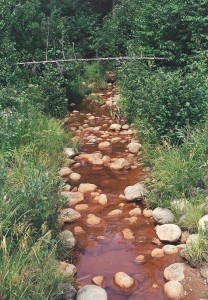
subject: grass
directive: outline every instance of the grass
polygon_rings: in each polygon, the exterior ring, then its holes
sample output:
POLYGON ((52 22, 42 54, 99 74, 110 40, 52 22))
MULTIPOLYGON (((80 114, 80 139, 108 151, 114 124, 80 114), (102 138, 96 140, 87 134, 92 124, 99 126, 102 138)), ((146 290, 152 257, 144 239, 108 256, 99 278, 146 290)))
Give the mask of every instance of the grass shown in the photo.
POLYGON ((0 155, 0 274, 0 299, 11 300, 41 300, 50 300, 62 282, 72 282, 72 278, 67 278, 56 273, 58 252, 56 237, 58 228, 57 221, 57 209, 63 205, 63 198, 59 197, 58 192, 61 184, 58 179, 58 171, 65 160, 61 154, 64 147, 76 145, 71 136, 61 126, 61 121, 44 114, 29 101, 30 93, 20 93, 10 108, 5 106, 0 117, 0 144, 1 148, 0 155))

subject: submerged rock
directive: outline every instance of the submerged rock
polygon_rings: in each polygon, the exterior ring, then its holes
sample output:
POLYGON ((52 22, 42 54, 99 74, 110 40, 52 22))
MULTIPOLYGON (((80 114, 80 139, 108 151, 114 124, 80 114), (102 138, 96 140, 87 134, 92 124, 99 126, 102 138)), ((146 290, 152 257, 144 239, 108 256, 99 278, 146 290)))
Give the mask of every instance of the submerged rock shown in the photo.
POLYGON ((124 289, 129 289, 133 287, 135 282, 134 283, 134 279, 130 277, 130 276, 123 272, 119 272, 115 274, 114 278, 116 285, 117 285, 121 288, 124 289))
POLYGON ((77 294, 77 300, 107 300, 107 295, 106 291, 102 288, 95 285, 86 285, 86 286, 81 287, 77 294))
POLYGON ((101 220, 102 219, 92 214, 89 214, 86 221, 88 223, 86 224, 92 225, 96 225, 100 224, 101 220))

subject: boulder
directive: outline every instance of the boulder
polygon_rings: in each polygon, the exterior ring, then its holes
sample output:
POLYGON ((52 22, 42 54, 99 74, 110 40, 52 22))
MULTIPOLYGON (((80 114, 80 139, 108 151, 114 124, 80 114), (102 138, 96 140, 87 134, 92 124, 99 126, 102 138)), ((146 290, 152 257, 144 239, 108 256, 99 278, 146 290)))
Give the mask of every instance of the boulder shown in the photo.
POLYGON ((157 226, 156 231, 156 233, 158 237, 161 241, 173 242, 177 242, 180 238, 182 232, 181 231, 180 227, 174 224, 163 224, 165 225, 157 226))
POLYGON ((121 125, 119 124, 111 124, 110 129, 111 130, 120 131, 121 129, 121 125))
POLYGON ((146 189, 145 189, 143 184, 139 183, 136 183, 136 184, 132 186, 128 186, 124 191, 124 194, 127 201, 140 200, 142 200, 144 197, 146 193, 146 189))
POLYGON ((128 144, 127 147, 129 151, 130 152, 134 154, 138 153, 141 148, 142 147, 140 143, 134 142, 132 142, 128 144))
POLYGON ((95 285, 86 285, 79 289, 79 290, 77 294, 77 299, 75 300, 107 300, 107 295, 106 291, 102 288, 95 285))
POLYGON ((175 264, 171 264, 169 267, 165 268, 164 272, 164 276, 167 281, 182 281, 185 277, 184 273, 185 269, 185 264, 183 263, 173 263, 175 264))
POLYGON ((162 208, 158 207, 153 210, 152 215, 155 221, 160 224, 168 224, 173 223, 175 218, 174 217, 173 213, 168 209, 166 208, 162 208))
POLYGON ((203 231, 208 231, 208 215, 204 215, 199 221, 198 224, 199 228, 203 231))
POLYGON ((62 226, 63 223, 70 223, 75 221, 81 218, 81 216, 78 212, 71 208, 63 208, 65 209, 61 209, 61 210, 58 217, 59 222, 62 226))
POLYGON ((117 286, 118 285, 120 288, 125 289, 129 289, 133 287, 135 283, 133 278, 130 277, 130 276, 123 272, 119 272, 115 274, 114 279, 114 280, 117 286))
POLYGON ((181 300, 185 298, 185 292, 183 287, 181 283, 177 281, 170 281, 164 284, 164 290, 169 299, 174 300, 181 300))
POLYGON ((65 231, 60 232, 58 236, 59 239, 63 247, 67 248, 68 249, 73 249, 75 247, 76 243, 76 241, 71 231, 67 230, 63 230, 65 231))

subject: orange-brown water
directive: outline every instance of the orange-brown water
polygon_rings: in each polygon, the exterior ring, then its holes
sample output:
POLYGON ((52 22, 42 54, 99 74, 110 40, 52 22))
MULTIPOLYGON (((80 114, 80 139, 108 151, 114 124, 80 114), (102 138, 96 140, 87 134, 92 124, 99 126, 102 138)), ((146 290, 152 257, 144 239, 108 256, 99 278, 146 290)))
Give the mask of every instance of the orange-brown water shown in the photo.
MULTIPOLYGON (((77 282, 78 286, 92 283, 92 278, 99 275, 104 276, 104 282, 103 287, 107 292, 109 300, 148 300, 152 299, 163 300, 168 299, 164 293, 163 288, 164 283, 163 272, 164 268, 172 263, 179 261, 178 255, 167 255, 162 258, 151 258, 151 251, 157 247, 162 248, 163 245, 157 246, 152 243, 152 239, 156 237, 155 229, 155 224, 152 218, 147 218, 142 215, 138 217, 136 223, 132 224, 124 218, 129 218, 129 211, 137 206, 135 203, 128 203, 119 197, 127 186, 132 185, 143 180, 148 174, 144 169, 142 164, 135 169, 124 170, 120 171, 112 171, 107 167, 102 166, 98 167, 88 163, 85 159, 78 160, 82 165, 74 170, 81 175, 80 181, 74 185, 71 181, 72 186, 76 186, 80 183, 94 183, 103 193, 107 195, 108 203, 106 207, 101 206, 94 201, 90 194, 85 197, 85 203, 89 205, 88 209, 81 212, 82 218, 75 223, 67 226, 74 233, 74 226, 81 226, 85 232, 80 234, 75 235, 77 242, 76 250, 74 256, 74 263, 77 268, 77 282), (127 292, 119 289, 114 283, 113 278, 115 273, 123 271, 135 279, 135 284, 134 288, 127 292), (92 213, 103 219, 99 225, 89 226, 86 222, 87 215, 92 213), (122 216, 112 218, 108 216, 108 212, 119 208, 119 203, 124 203, 122 210, 122 216), (131 229, 135 238, 131 240, 125 240, 121 230, 126 228, 131 229), (146 260, 142 263, 135 262, 135 257, 139 255, 144 255, 146 260)), ((90 101, 85 101, 80 112, 73 114, 66 126, 73 129, 74 133, 79 137, 81 147, 80 151, 86 153, 92 153, 98 150, 98 144, 89 145, 85 139, 90 133, 86 128, 77 133, 80 125, 87 124, 90 128, 108 123, 107 130, 110 134, 110 138, 118 136, 122 137, 121 141, 114 144, 107 150, 100 152, 104 155, 108 155, 112 158, 125 157, 130 154, 126 151, 126 146, 132 138, 130 134, 121 135, 117 132, 113 132, 108 129, 111 123, 111 118, 105 119, 110 116, 110 110, 107 106, 103 107, 90 101), (89 122, 87 114, 89 112, 97 118, 89 122)), ((115 88, 111 85, 102 97, 105 101, 115 93, 115 88)), ((101 137, 100 131, 92 135, 101 137)), ((124 125, 124 120, 119 122, 124 125)), ((119 121, 113 120, 114 124, 119 121)), ((145 208, 140 204, 141 209, 145 208)))

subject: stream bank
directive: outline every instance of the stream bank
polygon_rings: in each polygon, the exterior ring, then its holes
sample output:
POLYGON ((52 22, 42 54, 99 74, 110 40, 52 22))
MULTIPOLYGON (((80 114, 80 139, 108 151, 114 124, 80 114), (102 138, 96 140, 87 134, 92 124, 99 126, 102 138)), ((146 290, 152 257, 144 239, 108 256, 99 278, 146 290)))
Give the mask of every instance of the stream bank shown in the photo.
MULTIPOLYGON (((156 224, 152 216, 152 211, 145 208, 145 188, 142 183, 149 174, 140 158, 142 147, 135 136, 136 132, 118 115, 117 102, 119 98, 119 92, 117 86, 109 83, 107 90, 98 92, 99 102, 97 103, 93 100, 84 100, 80 111, 73 111, 69 118, 65 118, 65 127, 70 128, 79 141, 80 151, 74 158, 72 169, 72 173, 68 175, 66 182, 70 185, 63 193, 68 197, 69 201, 67 206, 74 209, 78 214, 74 221, 65 222, 64 229, 69 230, 74 234, 76 241, 76 249, 74 255, 73 262, 77 270, 77 288, 94 283, 104 288, 110 300, 127 300, 150 299, 155 298, 159 300, 172 299, 164 291, 164 285, 166 281, 164 277, 164 269, 175 263, 182 263, 179 253, 184 246, 179 240, 174 241, 175 249, 169 254, 162 250, 164 244, 158 239, 155 228, 156 224), (135 184, 139 184, 136 194, 134 188, 135 184), (124 287, 123 280, 130 283, 124 287), (127 277, 119 272, 123 272, 131 277, 127 277), (126 188, 130 189, 130 197, 126 188), (123 276, 119 283, 119 276, 123 276)), ((181 299, 200 300, 199 294, 184 279, 181 299)), ((199 290, 204 290, 203 283, 198 274, 192 274, 196 285, 199 290)))

